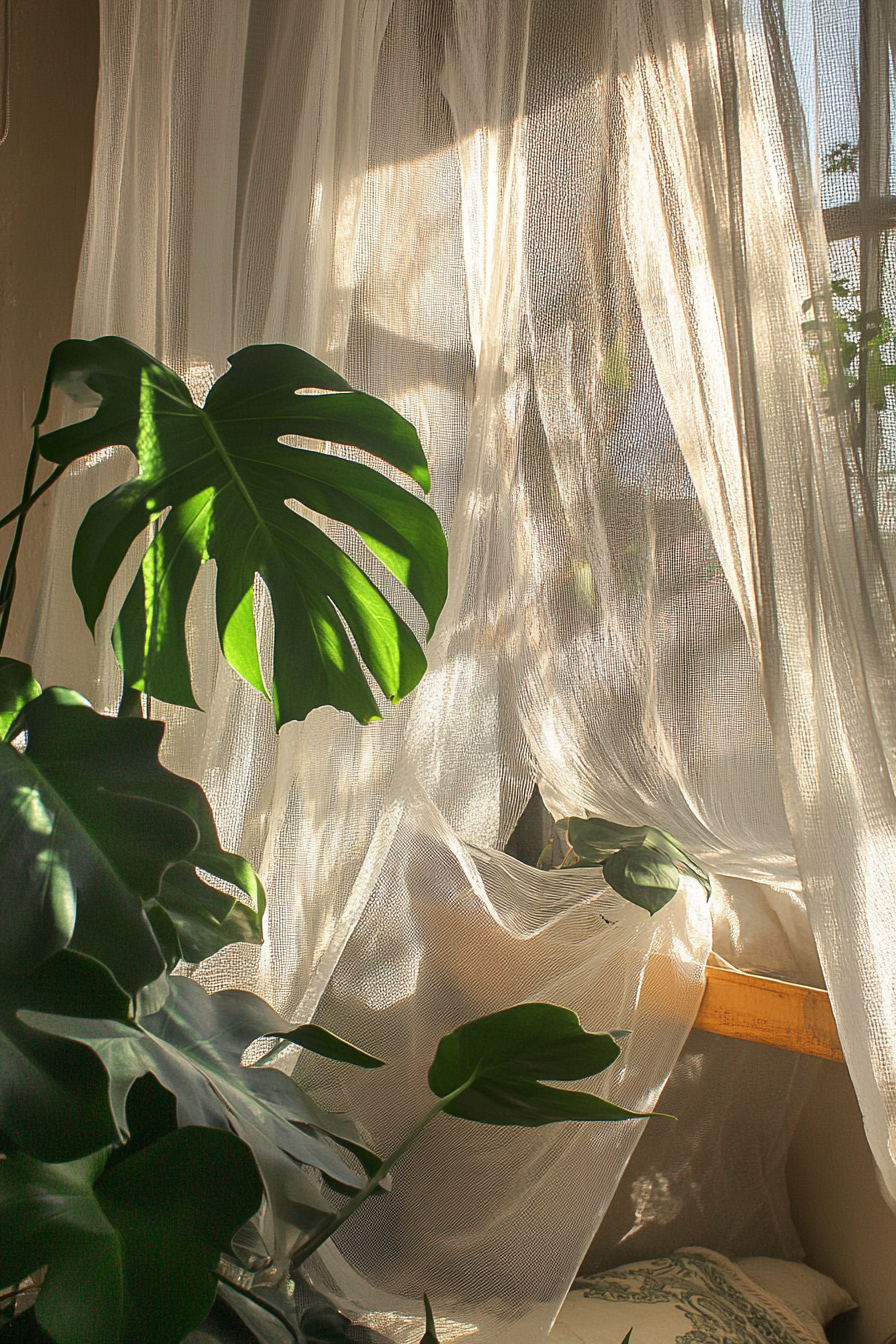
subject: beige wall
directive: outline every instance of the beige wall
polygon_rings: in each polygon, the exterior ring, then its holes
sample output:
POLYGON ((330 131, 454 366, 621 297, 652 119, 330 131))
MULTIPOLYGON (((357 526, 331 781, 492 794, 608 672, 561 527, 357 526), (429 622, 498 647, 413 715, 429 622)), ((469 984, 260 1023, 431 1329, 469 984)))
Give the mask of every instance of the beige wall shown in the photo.
POLYGON ((793 1213, 810 1264, 838 1280, 860 1304, 860 1309, 835 1327, 835 1338, 843 1344, 881 1344, 896 1332, 896 1219, 880 1195, 855 1096, 845 1065, 825 1061, 820 1066, 816 1086, 806 1105, 792 1142, 787 1172, 793 1213))
MULTIPOLYGON (((0 515, 18 503, 30 439, 30 423, 37 407, 48 356, 54 344, 68 336, 89 190, 98 63, 99 26, 97 0, 7 0, 10 7, 10 113, 8 138, 0 148, 0 428, 3 468, 0 474, 0 515)), ((26 531, 16 599, 4 654, 20 655, 35 603, 47 517, 46 498, 32 511, 26 531)), ((0 556, 5 562, 12 527, 0 534, 0 556)))

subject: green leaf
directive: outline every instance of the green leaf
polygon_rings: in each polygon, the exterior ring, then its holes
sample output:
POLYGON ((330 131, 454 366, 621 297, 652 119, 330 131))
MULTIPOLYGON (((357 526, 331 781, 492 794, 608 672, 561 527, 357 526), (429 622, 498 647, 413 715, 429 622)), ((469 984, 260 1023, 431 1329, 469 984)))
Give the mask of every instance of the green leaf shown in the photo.
POLYGON ((140 774, 150 769, 160 735, 146 735, 143 721, 104 719, 73 693, 52 689, 26 705, 15 722, 29 732, 26 750, 22 754, 0 742, 0 903, 4 932, 0 953, 0 971, 11 973, 29 970, 68 944, 103 961, 130 994, 159 975, 164 963, 141 902, 156 895, 168 864, 188 857, 199 839, 194 821, 177 808, 136 796, 140 774))
POLYGON ((440 1344, 436 1333, 435 1322, 430 1301, 428 1295, 424 1294, 423 1302, 424 1300, 425 1318, 426 1326, 425 1333, 419 1344, 440 1344))
POLYGON ((97 1056, 84 1045, 46 1035, 17 1019, 19 1009, 110 1018, 122 1022, 127 1021, 130 1003, 103 966, 89 958, 68 950, 57 953, 28 976, 7 975, 0 979, 0 1130, 17 1146, 45 1162, 63 1162, 79 1158, 122 1139, 110 1109, 107 1074, 97 1056))
MULTIPOLYGON (((258 945, 263 942, 261 912, 205 883, 189 863, 173 865, 165 874, 158 903, 170 924, 174 941, 171 955, 167 957, 169 971, 181 960, 191 963, 202 961, 229 944, 243 942, 258 945)), ((149 914, 152 921, 153 909, 150 905, 149 914)))
POLYGON ((886 398, 885 389, 896 381, 896 366, 883 362, 878 346, 873 346, 868 352, 866 374, 867 399, 871 406, 880 411, 886 409, 886 398))
POLYGON ((677 893, 680 882, 680 875, 676 866, 661 852, 647 844, 618 850, 607 858, 603 866, 604 876, 608 884, 628 901, 646 910, 652 915, 662 909, 677 893))
POLYGON ((265 893, 246 861, 221 850, 209 803, 198 784, 169 772, 157 760, 165 724, 141 719, 119 719, 97 714, 77 693, 52 687, 24 706, 14 724, 27 730, 27 748, 21 753, 0 742, 0 906, 5 936, 0 951, 0 972, 22 973, 67 945, 102 961, 130 995, 157 978, 172 957, 220 946, 247 933, 257 942, 265 893), (236 884, 253 901, 255 909, 241 906, 201 881, 193 870, 195 865, 236 884), (156 931, 164 932, 156 907, 168 908, 171 942, 164 956, 156 931))
POLYGON ((306 1024, 282 1035, 282 1044, 270 1051, 260 1063, 267 1062, 277 1057, 289 1042, 319 1055, 338 1062, 350 1063, 362 1068, 369 1069, 383 1067, 384 1061, 364 1051, 321 1027, 314 1024, 306 1024))
POLYGON ((611 822, 603 818, 569 818, 557 824, 566 826, 569 842, 582 866, 601 866, 606 882, 628 901, 655 915, 678 892, 680 872, 693 876, 710 896, 711 880, 701 865, 668 834, 652 826, 631 827, 611 822))
POLYGON ((60 1344, 107 1344, 120 1338, 124 1290, 121 1256, 115 1233, 98 1204, 92 1188, 105 1167, 106 1153, 100 1152, 71 1163, 46 1165, 23 1153, 10 1154, 0 1165, 0 1279, 15 1283, 45 1264, 49 1268, 36 1307, 37 1321, 60 1344), (84 1302, 86 1284, 90 1284, 91 1302, 84 1302))
POLYGON ((444 1109, 450 1114, 482 1123, 531 1127, 562 1120, 619 1120, 641 1116, 589 1094, 546 1086, 540 1079, 567 1080, 586 1078, 607 1069, 619 1055, 618 1037, 626 1033, 595 1034, 584 1031, 575 1012, 555 1005, 529 1002, 467 1023, 441 1040, 428 1076, 429 1087, 440 1098, 463 1089, 444 1109))
POLYGON ((846 174, 853 174, 858 172, 859 162, 859 146, 855 143, 844 141, 834 146, 825 156, 823 163, 823 171, 829 175, 841 173, 846 174))
POLYGON ((24 662, 0 656, 0 738, 5 739, 11 726, 22 707, 40 694, 40 687, 34 678, 30 666, 24 662))
MULTIPOLYGON (((305 1231, 329 1208, 319 1192, 303 1173, 299 1164, 310 1165, 353 1191, 365 1183, 354 1168, 348 1166, 331 1140, 361 1147, 360 1137, 349 1119, 324 1112, 287 1076, 277 1069, 242 1066, 243 1052, 260 1036, 285 1036, 295 1029, 261 998, 244 991, 223 991, 210 996, 198 983, 177 975, 170 980, 169 993, 160 1009, 129 1024, 29 1012, 20 1015, 30 1027, 87 1045, 102 1060, 108 1074, 110 1103, 120 1131, 127 1133, 126 1100, 135 1079, 150 1071, 177 1099, 178 1122, 233 1130, 251 1146, 264 1180, 268 1202, 275 1218, 305 1231)), ((375 1155, 364 1150, 369 1164, 379 1164, 375 1155)))
POLYGON ((236 1230, 256 1211, 263 1192, 250 1149, 234 1135, 220 1129, 182 1128, 107 1170, 105 1152, 70 1163, 47 1165, 19 1152, 0 1163, 0 1277, 12 1283, 46 1264, 46 1278, 35 1307, 37 1322, 59 1344, 175 1344, 205 1317, 215 1297, 214 1268, 236 1230))
POLYGON ((630 390, 632 382, 632 370, 622 331, 618 330, 614 335, 605 353, 600 372, 601 379, 607 387, 626 392, 630 390))
POLYGON ((79 530, 73 557, 73 580, 92 630, 113 580, 131 545, 150 523, 168 510, 119 615, 116 644, 127 686, 171 702, 194 706, 184 621, 200 565, 216 560, 216 618, 223 652, 236 671, 264 693, 252 606, 255 577, 259 574, 270 594, 275 619, 272 694, 277 727, 326 703, 351 712, 362 722, 380 716, 351 641, 385 696, 396 702, 415 686, 426 667, 424 655, 410 630, 359 567, 315 524, 288 507, 287 500, 354 528, 372 552, 418 601, 433 626, 446 597, 448 549, 435 513, 423 502, 369 466, 279 442, 287 434, 354 445, 409 475, 426 490, 430 478, 415 429, 383 402, 352 390, 344 380, 309 355, 288 345, 249 346, 230 357, 231 368, 215 383, 200 409, 179 377, 143 351, 120 338, 105 337, 93 342, 66 341, 54 349, 41 410, 55 385, 72 394, 89 388, 101 401, 95 416, 40 438, 46 459, 66 463, 109 444, 126 444, 139 460, 139 475, 93 505, 79 530))

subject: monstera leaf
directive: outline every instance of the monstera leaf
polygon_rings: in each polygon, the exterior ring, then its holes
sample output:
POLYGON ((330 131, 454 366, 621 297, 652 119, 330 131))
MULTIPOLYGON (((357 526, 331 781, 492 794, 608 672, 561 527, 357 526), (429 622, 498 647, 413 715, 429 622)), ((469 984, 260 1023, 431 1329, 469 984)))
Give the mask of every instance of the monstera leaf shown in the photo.
POLYGON ((711 880, 700 864, 680 846, 672 836, 652 826, 629 827, 610 822, 602 818, 569 818, 556 824, 566 827, 574 859, 562 866, 601 866, 606 882, 628 901, 655 915, 677 894, 681 872, 692 875, 703 887, 708 897, 711 893, 711 880))
POLYGON ((22 1152, 10 1154, 0 1165, 0 1280, 12 1284, 46 1265, 46 1276, 34 1309, 38 1325, 58 1344, 178 1344, 206 1315, 215 1297, 214 1269, 237 1229, 257 1211, 263 1191, 250 1149, 238 1138, 225 1130, 189 1127, 177 1130, 114 1165, 108 1163, 108 1149, 69 1163, 47 1165, 22 1152))
POLYGON ((586 1033, 574 1011, 547 1003, 527 1003, 466 1023, 441 1040, 428 1076, 429 1086, 437 1097, 449 1099, 442 1109, 455 1116, 488 1124, 533 1127, 557 1121, 578 1120, 612 1121, 639 1118, 639 1113, 628 1111, 591 1094, 546 1086, 541 1080, 579 1080, 607 1069, 619 1055, 618 1040, 628 1033, 586 1033))
MULTIPOLYGON (((375 1170, 380 1160, 362 1145, 357 1131, 346 1117, 329 1114, 317 1107, 288 1076, 275 1069, 240 1065, 245 1050, 261 1036, 286 1037, 296 1030, 259 997, 243 991, 224 991, 210 995, 197 982, 175 975, 161 1009, 128 1023, 24 1011, 19 1018, 33 1029, 90 1047, 108 1072, 110 1105, 122 1138, 127 1138, 126 1098, 135 1081, 149 1071, 176 1097, 179 1125, 197 1124, 232 1130, 251 1145, 264 1181, 267 1199, 273 1214, 292 1226, 306 1227, 329 1206, 298 1164, 313 1166, 341 1188, 357 1189, 364 1181, 336 1150, 334 1139, 360 1158, 367 1169, 375 1170)), ((327 1041, 319 1037, 315 1047, 328 1047, 327 1041)), ((348 1043, 336 1042, 331 1052, 340 1050, 348 1043)))
POLYGON ((435 514, 425 503, 368 466, 324 453, 283 445, 281 437, 292 435, 355 445, 430 488, 425 459, 414 427, 383 402, 352 390, 343 378, 303 351, 286 345, 250 346, 230 356, 230 369, 214 384, 201 408, 180 378, 141 349, 117 337, 63 342, 53 350, 37 424, 43 422, 53 386, 100 406, 92 418, 45 435, 39 440, 44 458, 62 465, 110 444, 126 444, 139 460, 139 475, 92 506, 79 531, 73 555, 73 578, 88 624, 93 631, 113 579, 136 538, 168 509, 119 615, 115 644, 127 686, 170 702, 194 707, 185 631, 187 607, 201 564, 216 561, 216 615, 221 648, 233 667, 264 694, 253 610, 255 576, 259 575, 270 593, 275 625, 271 694, 278 727, 324 703, 349 711, 363 722, 380 716, 352 643, 384 694, 396 702, 415 686, 426 662, 414 635, 360 568, 315 524, 289 507, 287 500, 354 528, 380 562, 408 588, 433 625, 446 597, 446 542, 435 514))
POLYGON ((180 920, 186 942, 191 928, 212 947, 211 925, 217 920, 218 946, 241 934, 259 942, 263 891, 248 863, 221 850, 208 802, 199 786, 166 770, 157 760, 164 724, 140 719, 117 719, 97 714, 77 693, 53 687, 25 705, 9 731, 27 730, 27 744, 22 752, 0 741, 0 903, 4 935, 0 945, 0 972, 24 973, 67 945, 103 962, 130 995, 157 978, 166 964, 151 922, 152 910, 171 904, 170 922, 180 920), (223 897, 240 915, 228 925, 220 893, 197 878, 191 865, 197 865, 236 884, 254 903, 254 909, 223 897), (191 875, 188 887, 182 874, 187 866, 191 875))
POLYGON ((74 1013, 127 1022, 131 1002, 100 963, 67 949, 56 953, 28 976, 6 975, 0 978, 0 1126, 5 1150, 12 1144, 45 1162, 65 1162, 80 1158, 119 1140, 110 1105, 107 1073, 96 1055, 86 1046, 40 1033, 17 1018, 20 1009, 53 1013, 74 1013))

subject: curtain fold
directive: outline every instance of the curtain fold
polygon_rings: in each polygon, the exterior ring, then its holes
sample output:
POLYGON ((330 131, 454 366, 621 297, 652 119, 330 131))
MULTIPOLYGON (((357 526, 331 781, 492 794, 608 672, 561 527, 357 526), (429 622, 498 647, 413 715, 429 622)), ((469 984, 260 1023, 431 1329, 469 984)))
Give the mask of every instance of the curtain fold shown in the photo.
MULTIPOLYGON (((766 928, 751 967, 816 977, 806 907, 883 1180, 896 1199, 896 989, 886 936, 895 824, 892 790, 893 610, 880 537, 847 430, 829 415, 801 328, 803 300, 823 287, 827 266, 818 194, 783 14, 773 0, 646 0, 637 6, 588 0, 205 0, 105 1, 94 176, 74 335, 124 334, 173 364, 200 396, 239 345, 266 340, 298 343, 413 420, 430 461, 434 504, 450 532, 451 588, 422 683, 409 701, 366 728, 324 709, 274 735, 268 706, 218 661, 207 574, 191 607, 199 714, 165 708, 167 763, 204 782, 226 843, 256 863, 270 893, 265 949, 230 948, 198 971, 207 985, 257 988, 287 1015, 319 1018, 390 1061, 391 1071, 348 1084, 335 1066, 297 1061, 324 1102, 350 1108, 384 1149, 411 1120, 435 1041, 461 1020, 526 999, 551 998, 576 1008, 588 1028, 633 1030, 617 1070, 594 1085, 629 1107, 654 1104, 696 1013, 714 913, 732 947, 740 927, 766 928), (594 874, 542 874, 500 854, 536 782, 553 813, 661 825, 720 877, 713 911, 690 886, 654 921, 616 898, 594 874)), ((395 1169, 396 1194, 373 1203, 312 1271, 367 1307, 409 1312, 421 1292, 489 1339, 542 1340, 637 1139, 638 1126, 592 1126, 512 1136, 447 1123, 395 1169)), ((87 464, 61 486, 33 658, 40 679, 74 685, 108 709, 118 685, 105 622, 94 645, 82 631, 67 571, 72 537, 88 503, 129 470, 117 453, 87 464)), ((409 598, 386 587, 403 618, 424 633, 409 598)), ((368 566, 363 545, 332 525, 342 545, 368 566)), ((282 1257, 291 1232, 268 1228, 282 1257)))
POLYGON ((793 845, 816 942, 869 1138, 890 1201, 896 1206, 896 1095, 892 1043, 896 1029, 896 987, 888 935, 894 884, 894 611, 889 576, 863 472, 843 418, 825 414, 824 392, 801 330, 802 302, 824 286, 828 262, 793 72, 785 53, 783 15, 775 5, 717 8, 712 28, 697 11, 656 4, 630 12, 623 39, 630 76, 623 83, 630 155, 625 232, 649 342, 670 415, 757 656, 793 845), (743 34, 761 27, 764 40, 748 42, 743 34))

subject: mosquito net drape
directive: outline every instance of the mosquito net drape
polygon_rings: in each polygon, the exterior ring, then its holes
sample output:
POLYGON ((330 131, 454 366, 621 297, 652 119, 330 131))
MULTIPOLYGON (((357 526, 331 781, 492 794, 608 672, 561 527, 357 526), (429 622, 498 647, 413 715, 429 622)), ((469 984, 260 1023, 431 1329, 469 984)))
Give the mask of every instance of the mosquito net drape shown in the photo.
MULTIPOLYGON (((754 927, 753 966, 809 980, 818 974, 806 908, 882 1180, 896 1201, 896 981, 889 943, 894 837, 893 608, 878 521, 845 416, 831 416, 801 328, 803 300, 823 290, 827 271, 812 117, 806 98, 826 5, 805 3, 795 55, 779 0, 260 0, 102 0, 102 63, 92 195, 74 334, 124 334, 173 364, 200 394, 243 343, 285 340, 305 347, 411 418, 430 457, 435 504, 451 534, 451 596, 429 650, 430 672, 410 701, 364 729, 325 709, 274 736, 269 707, 216 660, 211 613, 201 592, 192 610, 201 714, 167 710, 169 763, 204 781, 226 842, 256 862, 270 894, 266 948, 227 950, 200 972, 207 984, 255 987, 292 1018, 319 1018, 391 1062, 363 1080, 301 1058, 297 1066, 326 1103, 352 1109, 384 1151, 426 1104, 425 1069, 438 1036, 466 1018, 529 998, 572 1005, 590 1029, 632 1028, 632 1037, 600 1092, 639 1109, 655 1103, 695 1015, 712 928, 703 893, 687 889, 652 921, 587 874, 541 874, 500 853, 535 783, 553 813, 659 824, 701 857, 719 881, 712 911, 739 947, 754 927)), ((637 1124, 487 1132, 447 1119, 397 1167, 393 1195, 370 1205, 312 1270, 348 1297, 397 1310, 427 1289, 443 1316, 480 1326, 482 1339, 542 1339, 639 1135, 637 1124)), ((114 452, 72 474, 60 496, 34 656, 40 679, 76 685, 104 708, 117 696, 107 625, 94 646, 82 631, 66 568, 72 535, 86 505, 129 468, 114 452)), ((268 1228, 282 1256, 291 1233, 268 1228)))

